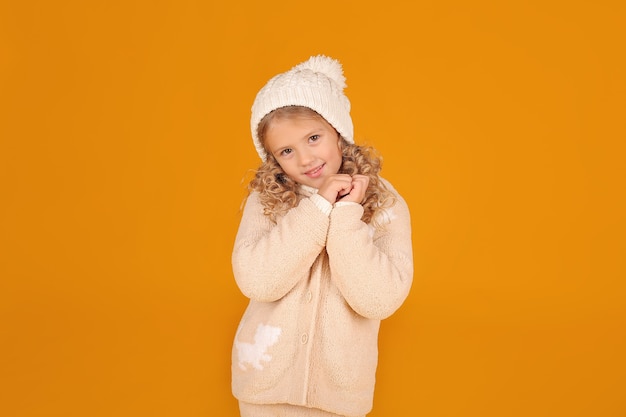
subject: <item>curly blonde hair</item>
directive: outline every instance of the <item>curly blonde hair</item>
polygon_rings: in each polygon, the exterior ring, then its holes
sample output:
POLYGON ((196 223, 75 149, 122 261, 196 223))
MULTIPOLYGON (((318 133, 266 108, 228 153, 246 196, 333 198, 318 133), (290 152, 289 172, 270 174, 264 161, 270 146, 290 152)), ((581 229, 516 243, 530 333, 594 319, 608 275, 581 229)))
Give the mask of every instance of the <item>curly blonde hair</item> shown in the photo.
MULTIPOLYGON (((383 209, 395 204, 395 197, 387 188, 378 176, 382 165, 382 159, 372 147, 351 144, 341 137, 342 163, 339 172, 350 175, 361 174, 369 177, 369 183, 362 205, 365 209, 361 219, 366 223, 371 224, 375 227, 380 227, 376 220, 376 214, 383 209)), ((285 213, 290 209, 297 206, 302 197, 298 193, 298 184, 286 175, 274 157, 269 152, 267 158, 258 168, 248 186, 250 192, 257 191, 260 195, 260 200, 264 207, 264 213, 275 223, 277 217, 285 213)), ((258 137, 264 146, 265 134, 271 121, 276 119, 297 118, 318 118, 324 120, 322 116, 313 110, 302 106, 288 106, 276 109, 264 117, 259 124, 257 129, 258 137)))

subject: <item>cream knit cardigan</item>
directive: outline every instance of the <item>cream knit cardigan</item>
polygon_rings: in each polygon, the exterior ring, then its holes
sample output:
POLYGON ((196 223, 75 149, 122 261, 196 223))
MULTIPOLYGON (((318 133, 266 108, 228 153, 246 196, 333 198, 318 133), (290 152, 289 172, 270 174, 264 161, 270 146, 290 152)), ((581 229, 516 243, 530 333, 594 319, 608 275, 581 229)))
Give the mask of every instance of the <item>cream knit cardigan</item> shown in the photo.
POLYGON ((273 223, 265 216, 257 193, 251 193, 246 203, 232 254, 233 272, 239 288, 250 300, 237 331, 232 353, 232 387, 234 396, 241 401, 257 404, 271 404, 284 403, 316 408, 346 416, 365 415, 372 407, 378 352, 377 343, 380 321, 395 312, 407 297, 412 282, 413 268, 410 217, 406 203, 390 184, 383 180, 398 200, 378 218, 385 228, 377 230, 361 221, 364 207, 355 203, 336 204, 327 215, 320 207, 320 196, 302 188, 303 198, 297 206, 273 223))

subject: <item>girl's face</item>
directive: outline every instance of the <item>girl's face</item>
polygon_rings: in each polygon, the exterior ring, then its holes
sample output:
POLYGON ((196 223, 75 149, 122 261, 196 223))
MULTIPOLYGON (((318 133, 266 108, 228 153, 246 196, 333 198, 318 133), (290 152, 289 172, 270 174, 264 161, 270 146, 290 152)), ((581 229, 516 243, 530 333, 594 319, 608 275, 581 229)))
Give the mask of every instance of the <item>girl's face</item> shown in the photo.
POLYGON ((265 133, 265 146, 269 154, 273 155, 285 173, 297 183, 313 187, 319 189, 324 180, 330 176, 338 173, 342 163, 342 152, 340 146, 340 137, 334 128, 321 117, 297 117, 276 118, 270 122, 265 133))

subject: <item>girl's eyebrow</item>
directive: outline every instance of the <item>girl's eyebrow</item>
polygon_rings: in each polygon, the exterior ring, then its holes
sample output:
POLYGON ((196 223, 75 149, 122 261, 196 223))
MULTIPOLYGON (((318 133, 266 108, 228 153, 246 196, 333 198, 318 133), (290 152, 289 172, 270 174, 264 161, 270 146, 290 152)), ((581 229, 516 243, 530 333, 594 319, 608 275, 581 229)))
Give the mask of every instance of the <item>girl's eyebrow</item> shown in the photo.
POLYGON ((302 138, 306 139, 310 138, 312 136, 321 134, 323 131, 323 129, 316 129, 318 128, 311 130, 310 132, 303 136, 305 137, 302 138))

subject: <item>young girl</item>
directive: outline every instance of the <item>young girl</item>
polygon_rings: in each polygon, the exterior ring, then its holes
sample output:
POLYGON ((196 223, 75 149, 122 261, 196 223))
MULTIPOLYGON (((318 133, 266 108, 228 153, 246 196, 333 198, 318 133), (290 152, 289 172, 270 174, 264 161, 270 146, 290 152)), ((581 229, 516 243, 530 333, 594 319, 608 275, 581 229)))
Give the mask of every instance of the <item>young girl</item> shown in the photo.
POLYGON ((380 162, 371 149, 354 145, 349 101, 343 92, 345 80, 340 62, 324 56, 316 56, 273 78, 259 92, 252 107, 251 128, 254 145, 263 162, 249 185, 250 193, 245 205, 232 256, 234 276, 240 289, 250 301, 235 335, 232 358, 232 386, 242 416, 365 416, 372 408, 378 352, 377 343, 380 321, 396 311, 408 295, 413 275, 412 248, 409 212, 406 203, 391 185, 379 176, 380 162))

